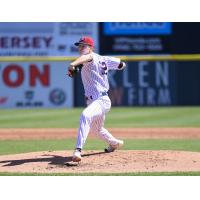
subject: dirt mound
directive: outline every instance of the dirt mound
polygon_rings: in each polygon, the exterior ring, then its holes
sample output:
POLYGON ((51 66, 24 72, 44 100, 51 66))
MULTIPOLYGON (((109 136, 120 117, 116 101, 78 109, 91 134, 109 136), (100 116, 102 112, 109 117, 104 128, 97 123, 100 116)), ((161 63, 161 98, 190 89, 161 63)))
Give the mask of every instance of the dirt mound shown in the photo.
POLYGON ((96 151, 84 151, 82 161, 78 164, 71 162, 72 151, 60 151, 38 152, 22 154, 0 156, 0 172, 23 172, 46 173, 76 173, 99 172, 109 173, 132 172, 167 172, 196 171, 200 171, 200 152, 170 151, 137 151, 133 150, 127 151, 122 150, 111 153, 107 153, 96 151))

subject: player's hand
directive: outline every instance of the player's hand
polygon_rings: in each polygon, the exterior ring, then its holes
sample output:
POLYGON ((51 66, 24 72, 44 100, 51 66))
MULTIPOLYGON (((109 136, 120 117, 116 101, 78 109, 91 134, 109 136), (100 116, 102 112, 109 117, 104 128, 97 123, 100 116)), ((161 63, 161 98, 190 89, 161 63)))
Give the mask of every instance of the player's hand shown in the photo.
POLYGON ((73 76, 73 72, 70 70, 68 70, 67 73, 68 76, 72 78, 73 76))
POLYGON ((75 71, 75 66, 71 64, 70 64, 68 68, 68 70, 75 71))
POLYGON ((73 76, 74 78, 74 76, 77 72, 76 68, 74 67, 76 66, 70 65, 68 68, 67 75, 72 78, 73 76))

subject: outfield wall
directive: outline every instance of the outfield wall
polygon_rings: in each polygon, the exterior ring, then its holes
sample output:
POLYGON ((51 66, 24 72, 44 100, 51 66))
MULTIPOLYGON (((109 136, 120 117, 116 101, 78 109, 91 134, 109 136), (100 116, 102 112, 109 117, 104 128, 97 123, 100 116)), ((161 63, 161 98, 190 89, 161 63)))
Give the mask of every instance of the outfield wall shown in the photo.
MULTIPOLYGON (((127 64, 127 68, 123 71, 109 71, 109 77, 110 89, 109 94, 113 106, 164 106, 187 105, 200 105, 200 78, 199 55, 184 55, 178 56, 173 55, 171 56, 143 56, 121 57, 127 64)), ((83 87, 81 81, 80 73, 73 80, 66 75, 68 65, 76 57, 0 57, 0 108, 34 108, 38 107, 49 108, 56 108, 85 106, 83 87)))

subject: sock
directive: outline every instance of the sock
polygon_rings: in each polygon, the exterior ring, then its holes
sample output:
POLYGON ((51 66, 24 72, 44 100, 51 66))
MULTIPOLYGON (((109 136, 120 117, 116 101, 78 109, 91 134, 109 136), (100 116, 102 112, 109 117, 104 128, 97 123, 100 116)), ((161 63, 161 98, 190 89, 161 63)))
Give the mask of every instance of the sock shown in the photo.
POLYGON ((81 148, 75 148, 80 152, 81 152, 81 148))

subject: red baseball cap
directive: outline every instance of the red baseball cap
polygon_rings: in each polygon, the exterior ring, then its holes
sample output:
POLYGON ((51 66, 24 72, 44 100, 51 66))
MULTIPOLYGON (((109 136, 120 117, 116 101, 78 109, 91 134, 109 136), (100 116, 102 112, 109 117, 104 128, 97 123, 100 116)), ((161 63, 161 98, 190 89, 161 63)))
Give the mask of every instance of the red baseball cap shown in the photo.
POLYGON ((88 36, 80 38, 79 42, 77 42, 73 45, 78 46, 79 44, 83 44, 88 45, 92 47, 94 47, 94 42, 92 38, 90 37, 86 37, 88 36))

